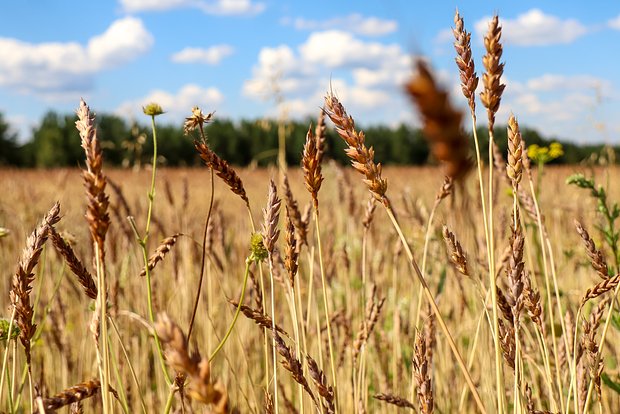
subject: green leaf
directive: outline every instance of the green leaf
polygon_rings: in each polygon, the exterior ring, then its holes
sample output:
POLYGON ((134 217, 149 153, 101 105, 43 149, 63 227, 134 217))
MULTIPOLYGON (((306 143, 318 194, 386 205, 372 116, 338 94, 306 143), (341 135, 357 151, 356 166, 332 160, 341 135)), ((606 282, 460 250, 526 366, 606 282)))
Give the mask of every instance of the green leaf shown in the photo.
POLYGON ((611 380, 607 374, 603 373, 602 372, 601 377, 601 378, 605 384, 606 385, 612 390, 619 394, 620 394, 620 383, 615 381, 611 380))
POLYGON ((441 271, 439 281, 437 288, 437 292, 436 294, 437 296, 441 294, 445 286, 446 277, 447 273, 446 271, 446 267, 444 267, 441 271))
POLYGON ((594 188, 594 184, 593 180, 590 180, 586 179, 584 175, 580 173, 579 173, 571 175, 567 178, 566 183, 566 184, 570 185, 571 184, 575 185, 581 188, 594 188))
POLYGON ((614 328, 619 331, 620 331, 620 314, 616 312, 617 313, 612 314, 611 317, 611 323, 614 328))

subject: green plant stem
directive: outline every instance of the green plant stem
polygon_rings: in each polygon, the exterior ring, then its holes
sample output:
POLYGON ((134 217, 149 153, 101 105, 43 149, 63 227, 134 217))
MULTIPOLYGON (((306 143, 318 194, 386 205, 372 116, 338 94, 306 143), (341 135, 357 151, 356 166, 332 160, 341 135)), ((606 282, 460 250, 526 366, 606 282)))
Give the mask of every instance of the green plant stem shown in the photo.
POLYGON ((148 195, 149 201, 148 205, 147 220, 145 228, 145 235, 143 240, 146 245, 147 240, 148 242, 152 214, 153 204, 155 193, 156 165, 157 167, 157 139, 155 122, 155 118, 153 115, 151 118, 152 123, 153 143, 153 154, 152 169, 151 184, 150 189, 148 195))
POLYGON ((272 343, 273 370, 274 400, 274 405, 275 413, 279 414, 278 388, 277 363, 276 338, 275 340, 276 324, 275 301, 275 287, 273 275, 274 273, 273 257, 270 251, 268 259, 269 265, 270 285, 271 307, 272 328, 273 332, 272 343))
MULTIPOLYGON (((155 116, 151 116, 153 139, 153 154, 152 169, 151 186, 148 195, 149 202, 144 237, 138 240, 142 250, 146 275, 147 295, 147 304, 149 320, 153 326, 155 322, 152 297, 152 290, 151 273, 148 267, 148 259, 147 244, 150 234, 150 229, 155 192, 155 185, 157 158, 157 139, 155 121, 155 116)), ((162 346, 156 331, 152 331, 161 367, 167 384, 172 385, 172 380, 166 368, 162 346)))
POLYGON ((164 412, 165 414, 169 414, 171 410, 173 401, 174 401, 174 394, 176 393, 176 389, 174 387, 173 391, 170 392, 166 401, 166 406, 165 404, 164 412))
POLYGON ((130 359, 126 348, 123 342, 118 329, 116 325, 112 319, 110 319, 110 323, 116 335, 128 365, 131 374, 137 389, 140 400, 141 407, 144 414, 147 414, 146 403, 145 403, 140 384, 135 371, 132 363, 130 359))
POLYGON ((236 323, 241 310, 242 305, 246 290, 247 283, 249 274, 249 269, 251 260, 247 257, 242 289, 239 299, 238 305, 233 318, 232 322, 227 330, 225 335, 216 348, 209 357, 209 361, 212 361, 225 344, 233 330, 236 323))
MULTIPOLYGON (((113 352, 111 352, 111 358, 113 365, 115 375, 118 386, 120 397, 118 400, 118 402, 121 406, 123 410, 124 414, 129 414, 129 408, 127 400, 127 396, 124 388, 118 364, 118 362, 115 357, 113 352)), ((119 333, 114 326, 114 328, 117 334, 119 333)), ((110 318, 110 324, 112 321, 110 318)), ((120 337, 119 340, 120 343, 120 337)))
MULTIPOLYGON (((12 388, 11 384, 12 382, 8 373, 7 367, 8 363, 8 358, 10 346, 13 329, 15 327, 14 322, 15 322, 16 308, 14 305, 12 312, 9 322, 9 327, 7 335, 6 346, 4 353, 2 367, 2 375, 0 381, 0 401, 2 401, 3 394, 4 390, 5 373, 7 374, 8 382, 9 380, 8 389, 12 388)), ((12 403, 12 397, 9 393, 9 402, 12 403)))

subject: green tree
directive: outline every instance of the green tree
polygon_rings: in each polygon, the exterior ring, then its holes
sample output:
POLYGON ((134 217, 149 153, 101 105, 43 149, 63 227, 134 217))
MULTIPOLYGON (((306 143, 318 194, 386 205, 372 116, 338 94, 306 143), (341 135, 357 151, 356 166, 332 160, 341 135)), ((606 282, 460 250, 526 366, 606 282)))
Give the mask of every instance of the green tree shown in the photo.
POLYGON ((11 130, 10 125, 4 120, 4 116, 0 112, 0 165, 21 165, 21 157, 20 148, 17 141, 17 134, 11 130))

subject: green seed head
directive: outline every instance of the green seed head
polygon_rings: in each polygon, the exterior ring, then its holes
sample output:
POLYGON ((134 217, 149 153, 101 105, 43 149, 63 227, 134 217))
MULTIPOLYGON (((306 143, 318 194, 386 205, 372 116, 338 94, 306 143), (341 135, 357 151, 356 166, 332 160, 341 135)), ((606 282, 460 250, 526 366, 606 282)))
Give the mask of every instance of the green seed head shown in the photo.
POLYGON ((149 104, 142 108, 145 115, 152 116, 152 117, 160 115, 164 113, 163 109, 162 108, 159 104, 155 103, 149 103, 149 104))
POLYGON ((250 259, 252 261, 260 262, 266 260, 268 256, 268 253, 263 243, 263 236, 259 233, 253 233, 251 237, 250 244, 250 248, 251 252, 250 259))
MULTIPOLYGON (((10 322, 8 320, 4 319, 0 319, 0 340, 2 340, 6 341, 9 336, 8 334, 10 322)), ((11 336, 10 334, 11 339, 16 339, 19 334, 19 330, 14 321, 11 331, 11 336)))

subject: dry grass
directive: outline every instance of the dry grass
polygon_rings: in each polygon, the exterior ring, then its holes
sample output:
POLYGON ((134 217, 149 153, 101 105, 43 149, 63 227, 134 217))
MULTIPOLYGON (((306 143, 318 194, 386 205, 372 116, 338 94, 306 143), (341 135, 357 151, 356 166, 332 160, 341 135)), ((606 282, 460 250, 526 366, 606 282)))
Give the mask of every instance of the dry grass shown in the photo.
MULTIPOLYGON (((366 273, 388 299, 365 346, 365 383, 373 389, 416 401, 409 393, 409 362, 413 356, 414 328, 417 288, 406 274, 406 262, 391 254, 398 237, 390 230, 388 218, 377 209, 367 231, 366 273), (393 371, 391 357, 397 337, 400 343, 397 371, 393 371)), ((85 332, 89 323, 89 297, 58 255, 49 253, 54 247, 50 242, 44 249, 33 291, 36 322, 42 329, 32 348, 34 377, 43 379, 48 389, 67 387, 94 374, 94 345, 85 332), (52 307, 69 323, 62 328, 42 311, 52 307), (69 340, 69 346, 59 351, 51 339, 55 332, 69 340), (66 305, 59 309, 57 297, 66 305), (75 361, 70 372, 68 361, 75 361)), ((484 279, 478 231, 467 224, 470 220, 458 206, 465 196, 459 192, 439 208, 429 247, 428 280, 433 287, 446 283, 438 302, 465 355, 473 354, 472 375, 483 383, 493 365, 488 356, 488 332, 478 340, 486 344, 472 348, 481 309, 476 280, 484 279), (464 291, 460 290, 442 235, 442 222, 457 234, 472 279, 463 279, 464 291), (465 295, 466 309, 461 308, 461 295, 465 295), (448 272, 445 282, 440 279, 441 272, 448 272)), ((352 193, 359 218, 349 216, 347 204, 338 202, 339 170, 330 165, 324 168, 325 179, 321 199, 327 237, 324 257, 334 313, 342 311, 342 322, 334 323, 334 347, 342 359, 337 372, 344 379, 353 363, 354 337, 359 330, 347 334, 347 325, 364 326, 366 304, 361 298, 361 241, 365 230, 361 222, 368 201, 364 185, 353 186, 352 193), (346 245, 348 266, 340 253, 346 245)), ((205 182, 208 172, 203 170, 161 170, 160 182, 169 181, 173 196, 181 200, 184 180, 189 183, 189 202, 182 216, 163 198, 155 207, 154 241, 179 230, 186 234, 158 265, 153 276, 156 312, 166 311, 187 328, 199 270, 199 243, 209 190, 205 182)), ((72 235, 72 248, 86 268, 92 261, 88 227, 84 220, 79 170, 57 170, 44 172, 4 170, 0 174, 8 190, 1 203, 0 217, 12 236, 1 239, 0 259, 6 268, 16 261, 27 235, 44 212, 43 206, 58 198, 63 206, 63 218, 55 229, 72 235)), ((127 391, 129 407, 140 408, 138 393, 143 393, 150 412, 164 405, 168 390, 160 372, 153 365, 149 332, 137 316, 146 314, 146 301, 143 294, 140 253, 134 241, 126 236, 120 223, 113 219, 107 244, 108 267, 115 289, 116 321, 140 382, 137 389, 126 363, 121 363, 121 374, 127 391)), ((251 226, 244 217, 244 203, 221 183, 215 185, 221 219, 214 222, 212 249, 223 261, 221 270, 209 259, 204 299, 200 306, 195 339, 203 352, 214 349, 234 311, 225 298, 238 296, 251 226)), ((593 201, 584 200, 580 191, 562 184, 573 168, 548 168, 545 178, 546 187, 563 189, 563 200, 543 191, 540 203, 547 218, 545 223, 557 254, 564 308, 576 310, 586 291, 602 280, 590 264, 590 257, 572 223, 576 217, 591 228, 596 222, 593 201)), ((257 410, 263 405, 262 379, 264 375, 262 331, 242 316, 220 359, 214 360, 212 368, 228 390, 230 402, 243 412, 257 410)), ((443 182, 438 168, 386 168, 382 173, 391 179, 391 191, 399 196, 393 202, 414 249, 421 249, 425 235, 425 222, 443 182)), ((440 378, 458 378, 442 336, 438 336, 432 368, 436 411, 457 410, 460 390, 440 378)), ((110 178, 121 185, 126 198, 139 223, 147 207, 143 195, 149 181, 149 172, 109 171, 110 178)), ((265 202, 268 178, 275 173, 267 170, 241 171, 256 218, 265 202)), ((310 248, 301 245, 295 289, 301 289, 305 309, 313 261, 309 261, 310 248)), ((311 201, 300 170, 289 170, 289 183, 301 206, 311 201)), ((286 301, 275 298, 279 327, 294 337, 286 301)), ((310 354, 320 361, 314 317, 310 318, 305 341, 310 354)), ((529 380, 537 409, 549 408, 547 395, 537 384, 536 375, 529 380)), ((529 232, 524 257, 538 288, 542 289, 532 250, 529 232)), ((284 371, 279 377, 287 394, 299 410, 298 394, 284 371)), ((498 219, 509 217, 510 197, 499 198, 498 219)), ((620 400, 603 385, 603 407, 612 407, 620 400)), ((379 400, 368 399, 365 403, 368 412, 388 410, 379 400)), ((247 317, 265 317, 262 327, 271 328, 271 318, 244 306, 247 317)), ((599 181, 607 175, 620 178, 620 170, 594 170, 599 181)), ((358 406, 349 398, 345 380, 340 407, 358 406)), ((245 303, 249 305, 261 290, 253 287, 245 303)), ((325 330, 321 338, 323 359, 327 354, 325 330)), ((315 261, 314 290, 320 283, 315 261)), ((284 291, 276 283, 276 294, 284 300, 284 291)), ((465 404, 466 411, 476 411, 471 401, 465 404)), ((609 342, 619 337, 612 327, 609 342)), ((620 196, 613 187, 609 198, 620 196)), ((598 247, 603 241, 593 233, 598 247)), ((2 288, 11 288, 5 277, 2 288)), ((614 368, 608 368, 609 375, 614 379, 614 368)), ((352 170, 345 173, 355 182, 352 170)), ((120 200, 112 194, 112 205, 120 200)), ((329 373, 329 361, 322 362, 329 373)), ((507 231, 498 229, 499 238, 507 231)), ((306 411, 311 409, 307 399, 306 411)))
MULTIPOLYGON (((435 156, 449 168, 384 168, 340 99, 329 93, 315 128, 309 127, 301 169, 253 170, 233 168, 210 149, 205 135, 212 116, 195 107, 184 123, 187 134, 199 134, 195 148, 207 166, 202 169, 159 170, 143 171, 104 170, 93 118, 84 102, 79 107, 79 123, 87 170, 28 171, 1 170, 0 224, 11 231, 0 239, 0 266, 17 271, 0 280, 7 323, 2 323, 3 353, 0 412, 52 411, 71 404, 71 412, 193 412, 204 408, 216 413, 249 412, 349 413, 395 412, 399 407, 424 413, 441 412, 562 413, 613 412, 620 402, 614 383, 620 383, 616 344, 620 338, 617 295, 620 281, 617 240, 604 234, 612 219, 602 217, 604 201, 585 198, 583 190, 565 184, 566 177, 578 168, 599 183, 620 180, 619 168, 568 167, 546 168, 544 178, 531 164, 515 116, 509 118, 507 163, 492 142, 485 162, 476 145, 477 177, 465 175, 471 160, 460 114, 424 63, 407 87, 419 109, 435 156), (325 162, 325 131, 328 117, 347 146, 353 169, 325 162), (261 233, 257 233, 255 218, 264 217, 261 233)), ((482 100, 492 132, 503 92, 501 26, 495 17, 486 34, 482 100)), ((469 34, 457 13, 454 32, 463 93, 473 112, 476 82, 469 34)), ((605 202, 620 199, 620 187, 608 186, 605 202)))

